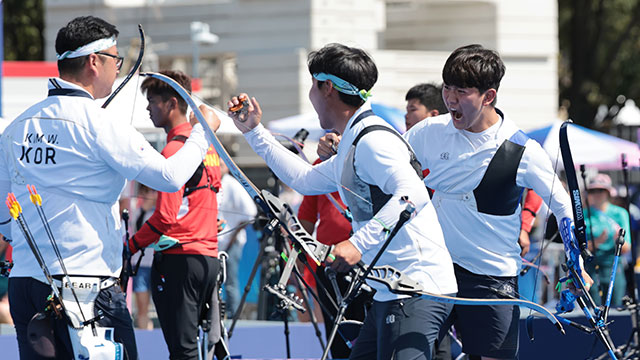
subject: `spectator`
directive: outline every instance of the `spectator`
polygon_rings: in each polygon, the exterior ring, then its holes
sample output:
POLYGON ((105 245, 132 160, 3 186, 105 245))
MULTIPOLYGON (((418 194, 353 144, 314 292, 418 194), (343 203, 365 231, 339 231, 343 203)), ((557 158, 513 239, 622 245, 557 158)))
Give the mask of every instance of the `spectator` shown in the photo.
MULTIPOLYGON (((610 202, 611 197, 615 195, 610 176, 603 174, 598 174, 587 184, 587 194, 590 206, 585 218, 590 230, 586 232, 589 239, 589 247, 592 253, 595 249, 594 260, 586 265, 587 271, 595 276, 596 266, 600 267, 597 275, 600 280, 600 287, 606 297, 615 254, 615 243, 620 229, 625 229, 624 243, 621 250, 623 254, 630 251, 630 233, 629 214, 625 209, 610 202), (589 238, 593 234, 593 239, 589 238)), ((620 306, 626 289, 626 280, 624 274, 624 266, 619 266, 615 275, 611 304, 613 306, 620 306)), ((590 292, 597 304, 601 304, 602 300, 598 294, 599 290, 597 287, 591 287, 590 292)))

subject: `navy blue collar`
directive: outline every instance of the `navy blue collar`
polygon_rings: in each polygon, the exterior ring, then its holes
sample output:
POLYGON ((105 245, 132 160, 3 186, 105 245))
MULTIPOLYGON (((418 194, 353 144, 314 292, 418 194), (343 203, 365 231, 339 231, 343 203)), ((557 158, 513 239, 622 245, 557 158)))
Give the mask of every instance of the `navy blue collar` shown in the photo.
POLYGON ((48 94, 48 96, 69 96, 84 97, 89 98, 93 100, 92 96, 88 93, 85 91, 77 89, 63 88, 55 88, 53 89, 49 89, 48 94))

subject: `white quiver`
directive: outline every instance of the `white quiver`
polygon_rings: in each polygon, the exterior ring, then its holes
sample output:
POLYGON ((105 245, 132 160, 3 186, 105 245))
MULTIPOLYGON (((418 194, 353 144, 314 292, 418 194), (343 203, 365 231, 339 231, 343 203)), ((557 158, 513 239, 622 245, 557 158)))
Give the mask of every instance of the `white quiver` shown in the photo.
POLYGON ((102 281, 99 277, 79 277, 69 276, 70 287, 67 278, 63 278, 62 299, 67 316, 71 323, 68 327, 75 360, 124 360, 124 350, 123 345, 114 341, 113 336, 114 328, 98 327, 95 323, 85 324, 85 320, 94 319, 94 304, 100 290, 113 286, 115 282, 111 279, 102 281), (78 302, 73 296, 72 287, 75 292, 78 302), (93 327, 95 327, 96 334, 94 334, 93 327))

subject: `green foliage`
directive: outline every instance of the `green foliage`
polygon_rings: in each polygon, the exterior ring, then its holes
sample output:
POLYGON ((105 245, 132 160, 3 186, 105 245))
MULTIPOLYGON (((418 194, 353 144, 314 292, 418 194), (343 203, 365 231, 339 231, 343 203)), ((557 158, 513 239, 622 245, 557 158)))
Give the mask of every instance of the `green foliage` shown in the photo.
POLYGON ((44 15, 43 0, 2 0, 3 12, 4 57, 4 60, 44 60, 44 15))
POLYGON ((622 94, 637 101, 640 96, 640 64, 637 60, 640 53, 640 0, 558 0, 560 59, 559 75, 560 81, 560 99, 570 101, 569 115, 575 122, 588 126, 592 125, 597 105, 604 104, 610 106, 614 104, 617 96, 622 94))

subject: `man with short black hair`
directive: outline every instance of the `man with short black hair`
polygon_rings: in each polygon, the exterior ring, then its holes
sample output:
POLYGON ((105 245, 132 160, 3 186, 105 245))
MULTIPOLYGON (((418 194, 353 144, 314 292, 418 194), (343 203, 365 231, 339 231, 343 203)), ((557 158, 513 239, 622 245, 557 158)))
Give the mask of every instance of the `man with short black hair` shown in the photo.
MULTIPOLYGON (((217 219, 217 193, 220 187, 220 158, 211 146, 201 164, 185 185, 175 192, 159 192, 154 213, 128 243, 132 253, 155 243, 155 251, 151 274, 151 291, 164 337, 169 349, 171 359, 196 359, 198 355, 198 326, 204 315, 217 283, 217 277, 220 267, 218 258, 217 219)), ((187 118, 187 103, 169 84, 156 78, 149 77, 142 82, 141 89, 149 101, 147 109, 155 126, 164 129, 167 134, 167 144, 162 151, 163 156, 170 157, 183 147, 193 129, 187 118)), ((159 72, 173 79, 189 92, 191 91, 191 80, 189 76, 179 71, 164 70, 159 72)))
MULTIPOLYGON (((470 45, 456 49, 447 59, 442 73, 444 82, 442 97, 450 113, 420 122, 404 135, 415 151, 422 166, 431 170, 425 179, 426 185, 435 190, 433 200, 449 251, 453 259, 460 298, 488 298, 519 297, 517 278, 521 265, 521 249, 518 242, 521 226, 521 211, 520 198, 524 188, 531 188, 545 200, 558 219, 568 219, 564 224, 572 223, 571 201, 556 176, 552 165, 545 151, 534 141, 530 139, 501 111, 495 107, 499 85, 506 69, 498 53, 478 45, 470 45)), ((464 352, 471 355, 471 359, 515 359, 518 351, 519 306, 471 306, 455 305, 450 317, 441 330, 445 332, 452 322, 462 338, 464 352)), ((588 275, 583 271, 584 279, 589 282, 588 275)))
MULTIPOLYGON (((425 290, 437 294, 455 294, 456 288, 451 261, 444 242, 434 209, 419 175, 419 167, 408 144, 382 119, 374 115, 367 100, 376 81, 378 73, 374 62, 364 50, 337 44, 330 44, 309 54, 308 67, 312 82, 308 97, 318 115, 321 127, 327 130, 333 129, 343 136, 335 156, 313 167, 292 155, 260 124, 262 113, 257 99, 251 98, 246 114, 230 113, 250 144, 265 160, 278 177, 297 191, 307 195, 331 193, 337 190, 354 217, 352 225, 354 232, 351 238, 336 244, 333 250, 335 260, 331 266, 338 271, 346 271, 361 260, 366 263, 370 262, 379 250, 386 237, 386 231, 394 227, 408 202, 415 204, 416 214, 400 230, 380 258, 378 265, 391 265, 422 285, 425 290)), ((367 316, 350 359, 430 359, 439 328, 451 309, 451 305, 415 297, 396 295, 380 284, 372 282, 368 284, 377 290, 372 307, 367 316)), ((228 104, 230 108, 242 102, 235 96, 228 104)))
POLYGON ((423 83, 411 87, 404 98, 407 102, 406 106, 405 123, 407 131, 417 123, 429 117, 437 116, 442 114, 446 114, 448 111, 442 99, 442 87, 428 83, 423 83))
MULTIPOLYGON (((65 275, 34 206, 30 204, 26 184, 35 185, 42 197, 42 206, 71 282, 71 287, 83 296, 78 302, 61 290, 66 314, 53 322, 54 345, 57 358, 88 358, 102 348, 87 324, 77 323, 101 315, 95 324, 99 327, 113 328, 115 342, 123 344, 124 358, 138 359, 131 318, 122 292, 116 284, 121 270, 124 231, 119 213, 118 199, 127 179, 135 180, 155 189, 169 192, 178 190, 196 170, 209 147, 200 124, 195 125, 190 137, 180 151, 167 160, 160 154, 129 123, 115 119, 94 100, 108 96, 122 63, 116 47, 117 29, 100 18, 86 16, 76 18, 59 30, 56 40, 56 49, 61 78, 49 78, 47 98, 30 107, 6 128, 0 140, 0 194, 13 192, 22 206, 23 214, 44 260, 54 278, 53 285, 60 288, 61 275, 65 275), (94 311, 86 313, 77 312, 84 307, 94 311), (79 288, 75 284, 91 284, 79 288)), ((52 289, 16 222, 12 222, 8 209, 3 206, 0 210, 0 232, 13 240, 15 263, 9 281, 11 312, 15 325, 21 359, 38 359, 43 358, 31 347, 27 327, 34 314, 45 310, 52 289)), ((220 122, 214 114, 203 109, 216 130, 220 122)))

